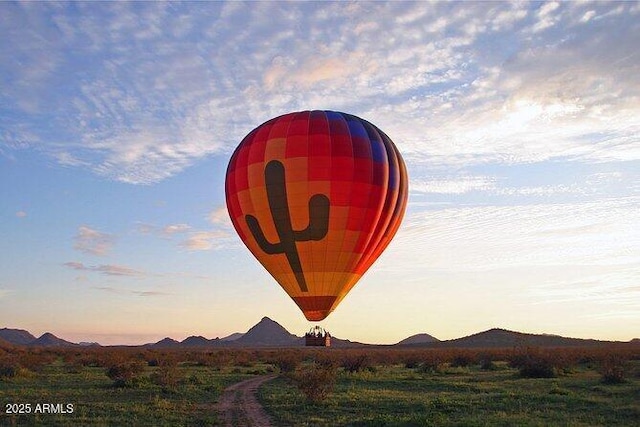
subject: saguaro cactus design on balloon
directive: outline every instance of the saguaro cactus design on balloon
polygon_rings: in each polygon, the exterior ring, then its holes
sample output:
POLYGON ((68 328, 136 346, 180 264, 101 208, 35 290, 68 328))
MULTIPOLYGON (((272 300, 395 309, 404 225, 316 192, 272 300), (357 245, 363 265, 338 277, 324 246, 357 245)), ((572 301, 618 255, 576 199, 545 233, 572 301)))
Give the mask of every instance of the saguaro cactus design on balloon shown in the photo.
POLYGON ((280 242, 272 243, 267 240, 257 218, 252 215, 246 215, 245 219, 250 230, 259 247, 267 254, 285 254, 302 292, 309 292, 300 259, 296 245, 296 241, 320 241, 326 236, 328 229, 330 202, 327 196, 320 194, 313 195, 309 201, 309 224, 304 230, 293 230, 288 204, 284 166, 280 161, 272 160, 265 167, 265 178, 269 207, 280 242))

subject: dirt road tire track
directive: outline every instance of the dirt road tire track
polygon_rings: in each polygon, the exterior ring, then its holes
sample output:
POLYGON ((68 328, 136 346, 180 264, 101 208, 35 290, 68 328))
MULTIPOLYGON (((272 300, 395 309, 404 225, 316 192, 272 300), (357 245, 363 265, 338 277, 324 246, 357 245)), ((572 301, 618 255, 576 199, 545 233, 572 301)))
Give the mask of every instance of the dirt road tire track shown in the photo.
POLYGON ((268 375, 249 379, 232 385, 225 389, 218 401, 216 405, 220 420, 224 426, 232 427, 239 426, 268 427, 272 425, 268 416, 258 401, 255 394, 260 385, 270 380, 274 379, 277 375, 268 375))

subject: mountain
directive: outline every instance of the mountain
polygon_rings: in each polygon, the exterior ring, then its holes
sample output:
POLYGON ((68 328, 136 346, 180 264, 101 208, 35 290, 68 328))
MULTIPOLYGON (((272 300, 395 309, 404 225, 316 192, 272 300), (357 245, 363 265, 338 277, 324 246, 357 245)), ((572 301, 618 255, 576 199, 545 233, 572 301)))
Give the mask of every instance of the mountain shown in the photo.
POLYGON ((278 323, 267 317, 263 317, 259 322, 251 328, 241 337, 231 342, 235 345, 242 346, 290 346, 299 345, 301 338, 290 333, 278 323))
POLYGON ((569 338, 556 335, 542 334, 533 334, 517 332, 498 328, 494 328, 489 330, 464 337, 450 340, 429 343, 415 344, 411 344, 411 346, 422 347, 434 347, 439 348, 443 347, 460 348, 488 348, 532 346, 539 347, 575 347, 600 345, 614 343, 611 341, 601 341, 590 339, 569 338))
POLYGON ((28 345, 33 346, 55 347, 72 346, 76 346, 78 345, 59 338, 52 334, 48 332, 38 338, 29 343, 28 345))
POLYGON ((148 344, 144 345, 147 346, 157 348, 172 348, 179 347, 181 343, 175 340, 168 337, 167 337, 155 343, 151 344, 148 344))
POLYGON ((245 334, 242 333, 234 333, 232 334, 222 338, 220 338, 221 341, 226 342, 230 341, 234 341, 240 338, 245 334))
POLYGON ((220 341, 218 338, 211 340, 205 338, 201 336, 191 336, 180 342, 180 346, 195 347, 209 347, 216 344, 220 341))
POLYGON ((79 342, 78 345, 82 347, 101 347, 101 345, 99 343, 95 342, 79 342))
POLYGON ((416 334, 402 340, 396 344, 397 346, 410 345, 430 343, 438 342, 441 341, 431 335, 424 333, 416 334))
POLYGON ((0 338, 12 344, 22 345, 26 345, 36 340, 35 336, 25 330, 17 329, 1 328, 0 331, 0 338))
MULTIPOLYGON (((528 345, 532 345, 534 340, 533 338, 538 336, 532 334, 528 334, 497 328, 492 329, 460 338, 446 341, 444 346, 461 347, 510 347, 528 345)), ((555 341, 555 337, 549 335, 544 337, 555 341)))
POLYGON ((602 341, 591 339, 584 339, 563 337, 558 335, 521 333, 502 329, 490 329, 490 330, 454 340, 451 340, 451 344, 460 346, 471 347, 501 347, 524 346, 559 347, 590 346, 613 343, 610 341, 602 341))

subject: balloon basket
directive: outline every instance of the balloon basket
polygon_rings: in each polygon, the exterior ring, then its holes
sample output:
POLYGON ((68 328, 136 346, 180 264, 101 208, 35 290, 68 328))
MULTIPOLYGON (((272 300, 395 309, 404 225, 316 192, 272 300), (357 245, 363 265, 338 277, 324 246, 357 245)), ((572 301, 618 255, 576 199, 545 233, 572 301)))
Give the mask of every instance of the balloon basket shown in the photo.
POLYGON ((319 326, 311 327, 311 330, 305 334, 305 346, 314 347, 331 347, 331 334, 319 326))

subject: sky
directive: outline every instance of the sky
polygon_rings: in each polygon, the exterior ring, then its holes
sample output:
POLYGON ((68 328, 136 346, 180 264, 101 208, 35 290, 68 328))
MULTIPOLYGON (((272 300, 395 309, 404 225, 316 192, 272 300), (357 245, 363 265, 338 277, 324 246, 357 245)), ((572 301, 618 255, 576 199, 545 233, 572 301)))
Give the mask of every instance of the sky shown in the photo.
POLYGON ((640 336, 640 53, 640 2, 266 2, 0 2, 0 327, 27 329, 36 336, 48 331, 70 341, 96 341, 102 344, 143 344, 168 336, 180 340, 194 334, 212 338, 246 331, 266 315, 300 336, 312 326, 289 297, 249 253, 231 227, 224 200, 225 171, 232 152, 248 132, 270 118, 293 111, 314 109, 344 111, 371 121, 391 137, 404 157, 409 173, 409 202, 404 221, 391 245, 322 325, 338 337, 370 343, 394 343, 419 332, 447 340, 498 327, 525 332, 626 341, 640 336))

